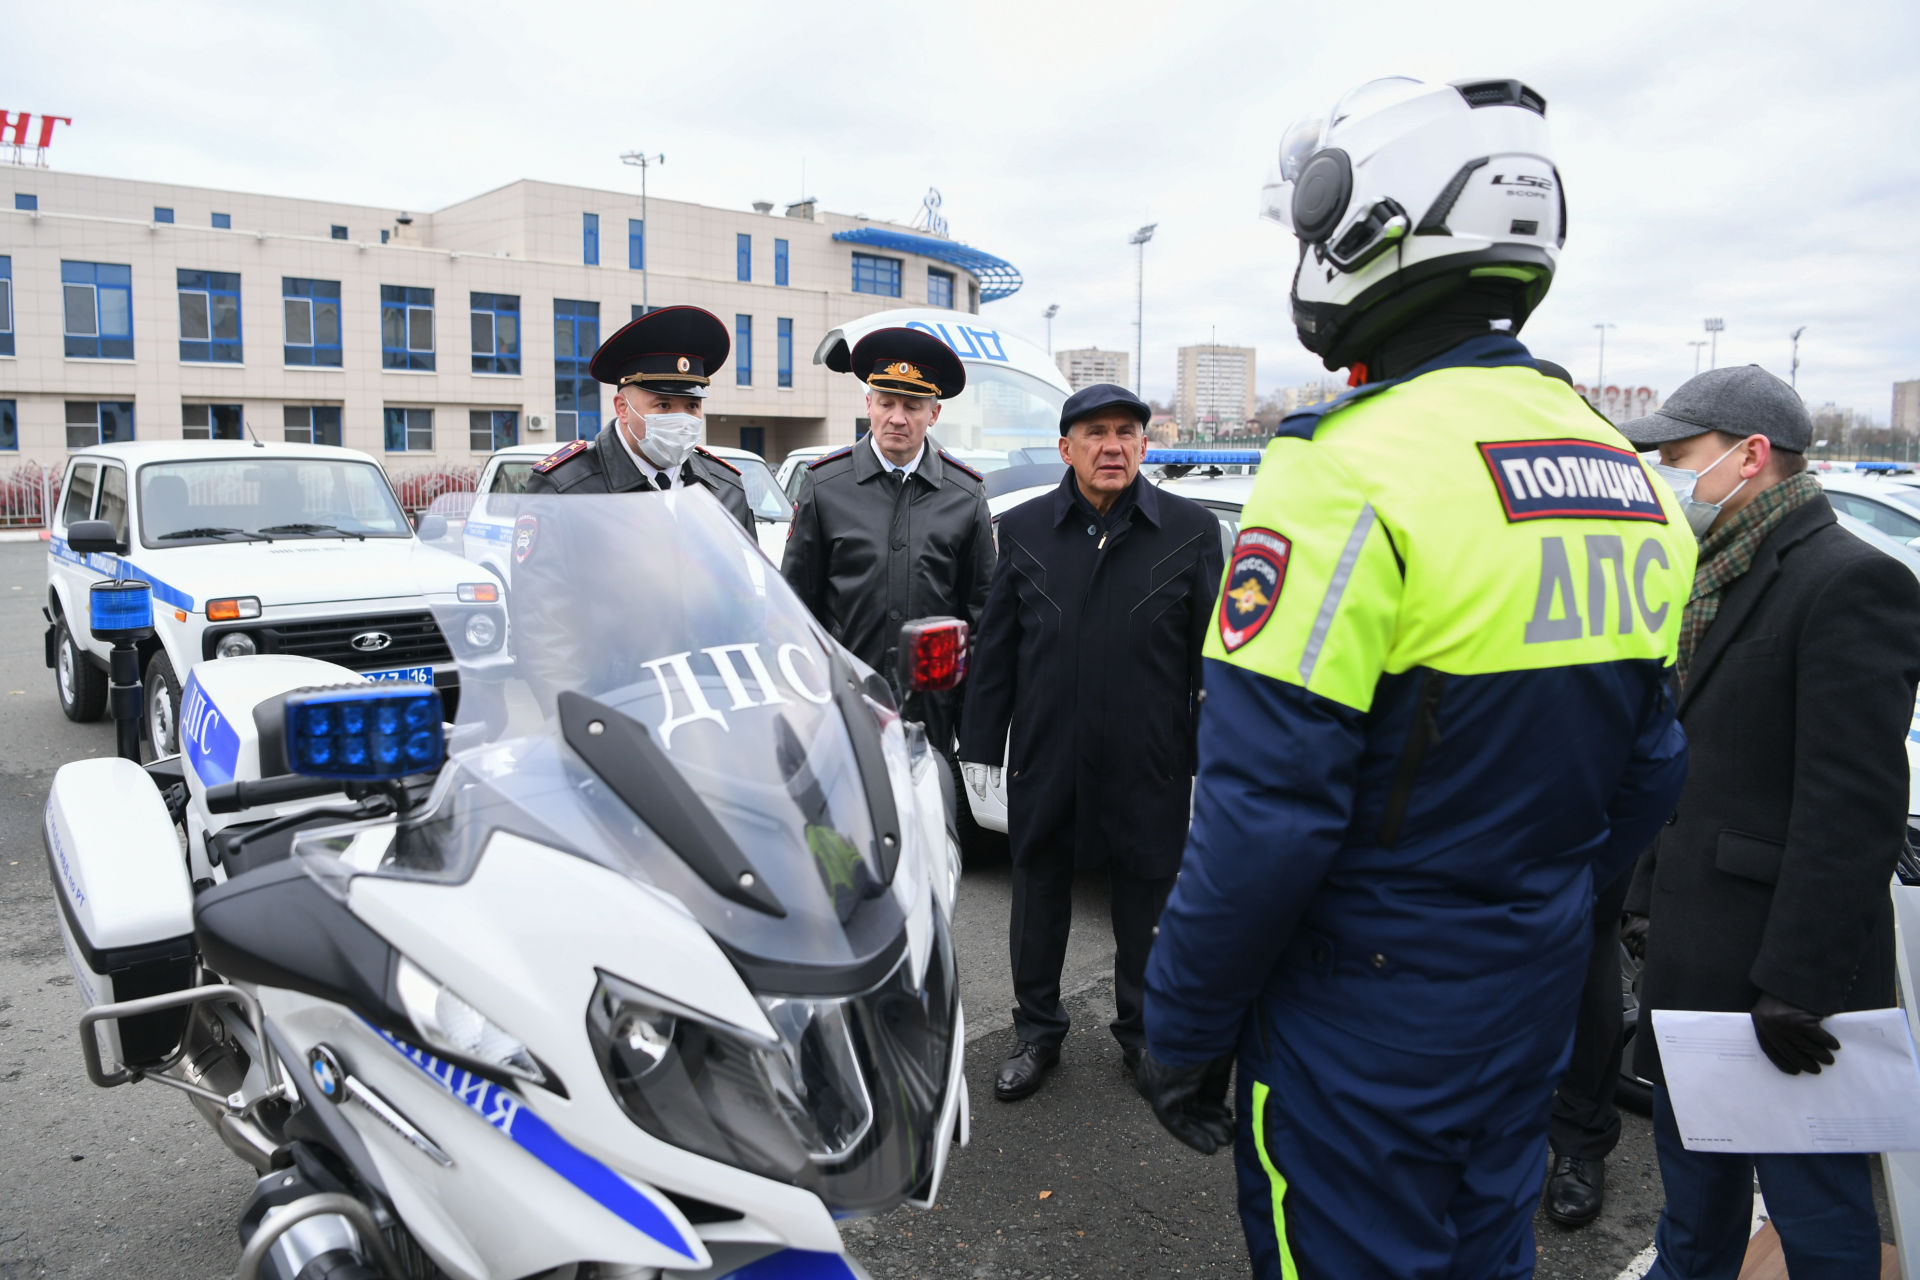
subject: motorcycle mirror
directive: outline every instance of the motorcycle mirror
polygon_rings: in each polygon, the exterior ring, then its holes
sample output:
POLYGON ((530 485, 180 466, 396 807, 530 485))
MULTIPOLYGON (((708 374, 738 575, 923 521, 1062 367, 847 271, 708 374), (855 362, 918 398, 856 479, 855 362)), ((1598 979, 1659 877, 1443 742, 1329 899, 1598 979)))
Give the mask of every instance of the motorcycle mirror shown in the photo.
POLYGON ((923 692, 952 690, 960 684, 967 672, 969 627, 964 621, 949 616, 911 620, 901 627, 898 649, 898 684, 904 691, 923 692))
POLYGON ((393 779, 437 770, 445 759, 441 699, 436 689, 422 686, 406 688, 376 685, 356 685, 302 691, 287 696, 284 713, 284 737, 289 766, 296 773, 312 777, 367 781, 393 779))
POLYGON ((70 549, 81 554, 125 554, 129 549, 127 543, 119 538, 112 523, 104 520, 86 520, 75 522, 69 526, 66 540, 70 549))

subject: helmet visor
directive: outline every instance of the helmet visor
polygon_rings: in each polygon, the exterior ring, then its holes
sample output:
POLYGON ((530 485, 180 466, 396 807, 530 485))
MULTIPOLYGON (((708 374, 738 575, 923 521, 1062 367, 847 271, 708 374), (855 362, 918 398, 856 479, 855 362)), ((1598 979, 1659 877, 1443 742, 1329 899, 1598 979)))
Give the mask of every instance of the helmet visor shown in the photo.
POLYGON ((1292 202, 1294 184, 1308 159, 1320 148, 1327 126, 1326 117, 1316 116, 1297 121, 1287 129, 1280 144, 1277 161, 1270 171, 1261 192, 1260 215, 1293 231, 1292 202))

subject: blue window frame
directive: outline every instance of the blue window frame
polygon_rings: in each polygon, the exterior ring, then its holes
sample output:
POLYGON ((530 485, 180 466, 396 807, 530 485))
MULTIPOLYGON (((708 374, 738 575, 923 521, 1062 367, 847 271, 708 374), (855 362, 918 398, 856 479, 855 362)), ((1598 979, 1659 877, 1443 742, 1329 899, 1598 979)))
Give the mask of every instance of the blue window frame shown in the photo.
POLYGON ((472 373, 516 375, 521 374, 520 296, 474 292, 470 294, 470 319, 472 350, 472 373))
POLYGON ((65 356, 72 358, 133 359, 130 266, 62 260, 61 266, 63 293, 65 356))
POLYGON ((852 256, 852 292, 892 297, 901 297, 902 260, 855 252, 852 256))
POLYGON ((660 309, 641 304, 631 304, 631 312, 630 319, 637 319, 651 311, 660 309))
POLYGON ((777 386, 784 388, 793 387, 793 321, 789 318, 778 318, 777 323, 777 386))
POLYGON ((783 238, 776 238, 774 242, 774 285, 784 287, 789 285, 789 241, 783 238))
POLYGON ((645 225, 642 219, 628 219, 628 248, 629 270, 645 270, 645 225))
POLYGON ((433 410, 424 408, 403 408, 388 406, 384 408, 384 444, 386 452, 433 452, 433 410))
POLYGON ((583 212, 583 260, 586 265, 599 265, 599 219, 597 214, 583 212))
POLYGON ((436 367, 434 349, 434 292, 431 288, 383 285, 381 289, 382 311, 381 333, 383 368, 395 370, 433 371, 436 367))
POLYGON ((38 210, 37 195, 25 193, 16 193, 14 199, 14 208, 18 211, 33 211, 38 210))
POLYGON ((951 309, 953 305, 955 277, 953 273, 929 267, 927 274, 927 306, 951 309))
POLYGON ((169 207, 155 206, 153 210, 153 222, 171 224, 175 222, 174 210, 169 207))
POLYGON ((101 444, 132 441, 134 437, 134 402, 65 401, 66 440, 68 449, 86 448, 101 444))
POLYGON ((184 362, 241 363, 243 359, 241 329, 240 274, 179 269, 177 273, 180 330, 179 359, 184 362))
POLYGON ((739 233, 736 237, 736 278, 738 282, 750 282, 752 277, 751 234, 739 233))
POLYGON ((211 214, 211 226, 216 229, 231 229, 231 217, 229 213, 215 212, 211 214))
POLYGON ((339 446, 341 442, 341 407, 336 405, 300 406, 289 405, 283 408, 284 440, 289 443, 339 446))
POLYGON ((343 225, 339 225, 335 224, 330 226, 330 239, 345 241, 348 237, 348 228, 343 225))
POLYGON ((283 277, 284 365, 300 367, 341 367, 340 283, 336 281, 283 277))
POLYGON ((17 451, 19 447, 17 411, 16 402, 11 399, 0 399, 0 451, 17 451))
POLYGON ((238 404, 182 404, 183 439, 239 441, 245 439, 243 407, 238 404))
POLYGON ((15 354, 11 269, 11 259, 9 255, 0 255, 0 356, 11 356, 15 354))
POLYGON ((588 372, 589 361, 599 345, 599 303, 558 299, 554 302, 555 398, 555 440, 562 443, 576 439, 590 440, 596 437, 601 426, 599 385, 588 372))
POLYGON ((744 387, 752 386, 752 316, 745 314, 736 314, 736 326, 734 360, 736 371, 736 385, 744 387))
POLYGON ((518 412, 509 410, 471 410, 469 414, 470 436, 471 452, 486 453, 518 443, 518 412))

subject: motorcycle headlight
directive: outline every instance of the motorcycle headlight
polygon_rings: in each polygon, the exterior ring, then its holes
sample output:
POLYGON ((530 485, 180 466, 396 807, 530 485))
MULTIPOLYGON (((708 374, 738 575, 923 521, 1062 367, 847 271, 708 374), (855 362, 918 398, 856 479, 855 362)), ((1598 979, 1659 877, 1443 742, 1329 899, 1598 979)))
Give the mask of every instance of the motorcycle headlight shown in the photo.
POLYGON ((549 1077, 524 1044, 504 1031, 443 984, 402 956, 395 974, 395 985, 399 1000, 424 1045, 544 1086, 549 1077))
POLYGON ((233 632, 220 637, 215 646, 214 653, 215 658, 228 658, 252 655, 258 650, 251 634, 244 632, 233 632))

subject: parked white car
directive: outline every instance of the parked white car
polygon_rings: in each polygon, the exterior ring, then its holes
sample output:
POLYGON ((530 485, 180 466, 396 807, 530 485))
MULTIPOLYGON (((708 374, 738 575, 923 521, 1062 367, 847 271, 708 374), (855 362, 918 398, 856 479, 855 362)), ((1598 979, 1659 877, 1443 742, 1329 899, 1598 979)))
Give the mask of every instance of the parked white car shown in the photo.
POLYGON ((78 451, 68 462, 48 541, 46 656, 64 713, 76 722, 98 719, 106 706, 108 646, 90 635, 90 587, 104 578, 141 578, 152 584, 154 635, 140 646, 145 732, 157 756, 179 751, 180 693, 191 668, 204 661, 255 653, 295 654, 337 663, 373 680, 433 683, 451 706, 457 696, 457 669, 449 640, 474 657, 500 646, 506 632, 497 587, 460 558, 421 544, 378 462, 362 452, 326 446, 170 441, 107 445, 78 451), (118 551, 81 554, 67 544, 73 527, 88 520, 105 524, 118 551), (449 638, 435 621, 435 610, 453 610, 465 619, 460 634, 449 638))

